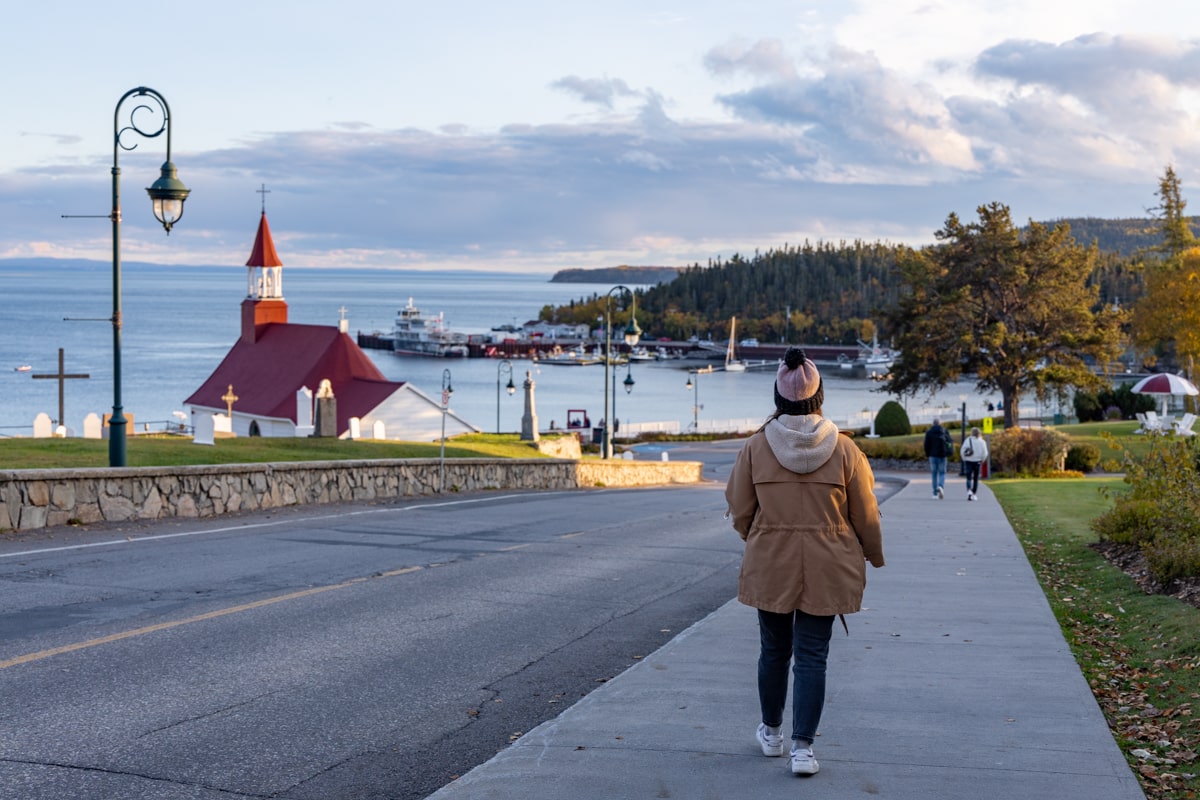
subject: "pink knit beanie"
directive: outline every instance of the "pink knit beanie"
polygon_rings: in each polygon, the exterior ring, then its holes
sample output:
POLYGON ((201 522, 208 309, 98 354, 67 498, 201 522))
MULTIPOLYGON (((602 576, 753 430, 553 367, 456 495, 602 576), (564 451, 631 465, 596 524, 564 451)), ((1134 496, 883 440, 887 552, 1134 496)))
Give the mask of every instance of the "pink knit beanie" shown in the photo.
POLYGON ((824 398, 822 380, 816 365, 808 359, 802 349, 790 346, 777 372, 775 383, 775 403, 778 410, 784 414, 798 415, 812 414, 821 410, 824 398))

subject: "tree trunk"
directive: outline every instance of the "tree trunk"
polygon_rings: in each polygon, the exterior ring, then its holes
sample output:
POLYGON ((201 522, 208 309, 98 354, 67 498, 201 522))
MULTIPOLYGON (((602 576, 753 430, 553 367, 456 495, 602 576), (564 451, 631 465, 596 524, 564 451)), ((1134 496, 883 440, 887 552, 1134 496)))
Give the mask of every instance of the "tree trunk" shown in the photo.
POLYGON ((1019 394, 1015 387, 1001 387, 1002 400, 1004 407, 1004 425, 1006 429, 1011 429, 1019 426, 1020 413, 1019 412, 1019 394))

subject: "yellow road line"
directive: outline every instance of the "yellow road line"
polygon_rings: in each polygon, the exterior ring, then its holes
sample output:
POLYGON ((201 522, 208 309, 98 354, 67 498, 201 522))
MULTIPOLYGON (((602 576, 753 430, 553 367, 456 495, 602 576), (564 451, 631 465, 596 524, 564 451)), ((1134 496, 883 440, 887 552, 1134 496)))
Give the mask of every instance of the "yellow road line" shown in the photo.
POLYGON ((0 669, 7 668, 147 634, 256 609, 291 600, 297 599, 351 586, 371 579, 392 577, 418 571, 423 567, 414 566, 377 574, 369 578, 355 578, 342 583, 312 588, 214 611, 184 619, 147 626, 106 636, 27 654, 0 662, 0 669))

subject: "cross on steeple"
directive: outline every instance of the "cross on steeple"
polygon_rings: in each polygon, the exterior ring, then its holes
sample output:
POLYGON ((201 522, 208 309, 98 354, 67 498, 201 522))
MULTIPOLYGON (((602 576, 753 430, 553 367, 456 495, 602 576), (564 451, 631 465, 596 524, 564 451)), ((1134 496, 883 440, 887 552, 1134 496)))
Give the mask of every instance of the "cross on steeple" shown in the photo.
POLYGON ((254 190, 262 195, 262 213, 266 214, 265 213, 265 194, 270 193, 270 190, 265 189, 265 184, 261 184, 260 190, 254 190))
POLYGON ((54 374, 37 374, 30 376, 35 379, 54 379, 58 380, 58 415, 57 424, 64 425, 64 384, 66 379, 86 379, 90 378, 90 374, 67 374, 64 370, 64 352, 63 348, 58 348, 58 371, 54 374))
POLYGON ((220 399, 227 403, 227 416, 232 417, 232 404, 240 398, 233 393, 233 389, 232 384, 228 384, 228 389, 226 394, 222 395, 220 399))

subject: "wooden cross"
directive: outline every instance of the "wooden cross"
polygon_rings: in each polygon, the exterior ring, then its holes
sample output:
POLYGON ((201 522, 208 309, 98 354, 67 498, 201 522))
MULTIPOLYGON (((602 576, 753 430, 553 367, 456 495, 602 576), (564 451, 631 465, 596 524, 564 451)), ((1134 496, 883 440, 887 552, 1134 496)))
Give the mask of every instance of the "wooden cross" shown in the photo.
POLYGON ((227 393, 220 398, 222 400, 226 402, 227 406, 227 416, 232 417, 232 405, 240 398, 233 393, 232 384, 229 383, 227 393))
POLYGON ((64 384, 66 379, 86 379, 90 378, 90 374, 67 374, 64 370, 64 352, 63 348, 58 348, 58 371, 54 374, 37 374, 30 376, 35 379, 54 379, 58 380, 58 417, 57 424, 64 425, 64 384))

